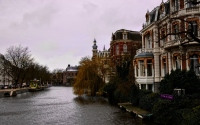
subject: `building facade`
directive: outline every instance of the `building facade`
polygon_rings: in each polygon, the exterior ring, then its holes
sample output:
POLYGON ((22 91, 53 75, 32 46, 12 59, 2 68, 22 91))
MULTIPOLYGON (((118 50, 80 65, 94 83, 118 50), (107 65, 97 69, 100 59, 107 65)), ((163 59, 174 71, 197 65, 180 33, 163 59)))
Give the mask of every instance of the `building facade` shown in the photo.
POLYGON ((98 70, 98 72, 105 83, 108 83, 110 79, 111 72, 110 61, 110 53, 109 49, 106 49, 104 45, 104 47, 102 51, 101 50, 97 50, 98 48, 97 43, 96 45, 96 40, 94 40, 93 44, 93 48, 92 53, 93 51, 92 59, 96 61, 97 61, 98 65, 99 65, 98 70))
POLYGON ((142 48, 137 50, 136 55, 134 58, 133 63, 136 80, 137 84, 138 84, 140 89, 152 90, 154 92, 158 92, 158 88, 161 80, 166 74, 171 72, 171 70, 179 69, 184 70, 194 70, 198 76, 200 74, 198 65, 200 62, 200 44, 190 37, 187 33, 189 30, 193 29, 193 33, 198 39, 200 35, 200 31, 199 33, 200 5, 194 5, 183 0, 169 0, 166 2, 161 2, 161 4, 153 9, 151 12, 147 11, 146 15, 146 21, 143 25, 141 32, 142 36, 142 48))
POLYGON ((12 85, 12 81, 13 82, 11 77, 7 76, 9 75, 5 75, 2 73, 0 73, 0 85, 12 85))
POLYGON ((123 61, 124 62, 131 61, 133 58, 135 54, 136 49, 139 49, 141 47, 141 43, 142 39, 140 32, 136 31, 132 31, 124 29, 119 29, 121 30, 117 30, 114 34, 112 34, 110 45, 110 54, 111 62, 114 68, 117 65, 121 65, 123 61))
POLYGON ((68 65, 68 66, 64 72, 63 73, 63 84, 66 85, 72 85, 75 81, 75 79, 78 74, 78 66, 72 66, 68 65))

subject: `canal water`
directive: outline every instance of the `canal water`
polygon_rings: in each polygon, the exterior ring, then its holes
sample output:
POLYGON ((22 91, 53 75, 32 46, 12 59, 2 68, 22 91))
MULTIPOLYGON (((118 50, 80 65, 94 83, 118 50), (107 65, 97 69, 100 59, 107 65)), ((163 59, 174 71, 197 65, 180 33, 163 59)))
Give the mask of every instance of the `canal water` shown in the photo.
POLYGON ((135 119, 127 112, 123 111, 117 107, 111 106, 109 105, 107 100, 103 98, 97 97, 98 98, 90 97, 78 97, 73 94, 73 87, 51 87, 43 91, 35 92, 29 92, 17 95, 17 97, 0 98, 0 125, 147 125, 139 119, 135 119))

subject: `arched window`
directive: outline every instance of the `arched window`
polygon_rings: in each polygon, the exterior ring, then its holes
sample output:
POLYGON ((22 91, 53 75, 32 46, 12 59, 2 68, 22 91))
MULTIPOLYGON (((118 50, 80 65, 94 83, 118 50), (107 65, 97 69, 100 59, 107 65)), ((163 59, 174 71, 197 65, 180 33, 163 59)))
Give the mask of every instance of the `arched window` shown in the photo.
POLYGON ((127 44, 124 44, 123 47, 123 51, 126 52, 127 52, 127 44))

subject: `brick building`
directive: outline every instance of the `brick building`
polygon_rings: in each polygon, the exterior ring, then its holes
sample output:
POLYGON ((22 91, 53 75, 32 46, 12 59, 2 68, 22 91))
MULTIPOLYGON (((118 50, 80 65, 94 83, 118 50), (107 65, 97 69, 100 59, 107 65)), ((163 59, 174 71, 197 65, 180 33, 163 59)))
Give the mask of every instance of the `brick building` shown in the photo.
POLYGON ((75 81, 75 79, 78 73, 78 66, 72 66, 68 65, 68 66, 64 72, 63 73, 63 84, 66 85, 72 85, 75 81))

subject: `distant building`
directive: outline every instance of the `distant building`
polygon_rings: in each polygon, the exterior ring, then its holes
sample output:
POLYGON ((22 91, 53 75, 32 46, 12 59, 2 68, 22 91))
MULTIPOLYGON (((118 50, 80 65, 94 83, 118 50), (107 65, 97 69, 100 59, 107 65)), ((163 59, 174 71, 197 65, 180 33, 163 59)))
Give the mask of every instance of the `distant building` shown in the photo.
POLYGON ((50 84, 55 85, 63 85, 63 73, 61 69, 60 71, 58 71, 54 73, 51 75, 51 79, 52 81, 51 80, 52 83, 50 84))
POLYGON ((110 67, 110 53, 109 49, 106 49, 104 45, 104 47, 103 50, 97 50, 98 47, 96 43, 96 40, 94 40, 93 48, 92 52, 93 50, 93 54, 92 59, 96 61, 97 61, 98 65, 99 63, 98 72, 106 84, 107 83, 108 83, 110 79, 110 70, 111 72, 110 67))
MULTIPOLYGON (((6 70, 8 70, 2 67, 3 68, 0 72, 0 85, 12 85, 12 77, 11 77, 6 74, 6 70)), ((0 52, 0 56, 4 56, 1 54, 0 52)), ((1 61, 0 61, 1 63, 3 62, 1 61)))
POLYGON ((96 58, 98 53, 98 48, 97 50, 98 47, 96 43, 96 39, 94 39, 92 49, 92 60, 96 60, 94 59, 96 58))
POLYGON ((2 73, 0 73, 0 85, 12 85, 12 78, 7 75, 5 75, 2 73))
POLYGON ((67 70, 63 72, 63 84, 67 85, 71 85, 74 84, 76 76, 78 75, 78 66, 73 66, 67 65, 69 66, 65 69, 67 70))

